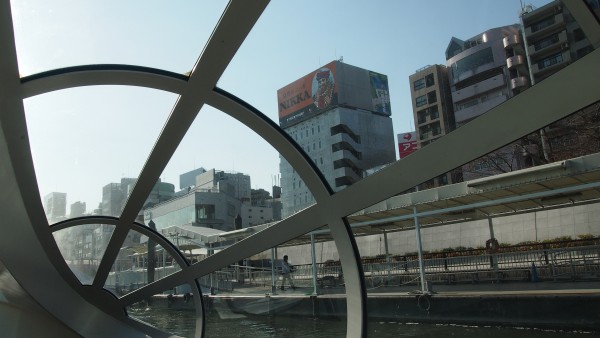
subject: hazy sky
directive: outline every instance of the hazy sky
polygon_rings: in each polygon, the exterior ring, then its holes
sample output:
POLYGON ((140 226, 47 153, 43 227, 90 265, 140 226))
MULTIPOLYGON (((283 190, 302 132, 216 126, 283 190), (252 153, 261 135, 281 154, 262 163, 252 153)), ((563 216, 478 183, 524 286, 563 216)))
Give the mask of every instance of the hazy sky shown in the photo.
MULTIPOLYGON (((274 0, 269 5, 219 82, 218 86, 245 100, 273 119, 277 119, 277 90, 329 62, 342 57, 345 63, 388 75, 395 134, 414 130, 408 76, 428 64, 445 64, 444 52, 452 36, 467 39, 489 28, 518 23, 520 0, 388 1, 294 1, 274 0)), ((51 69, 83 64, 104 63, 132 64, 160 68, 181 73, 191 70, 226 4, 222 1, 12 1, 20 71, 23 76, 51 69)), ((137 177, 177 97, 173 94, 148 89, 116 86, 102 86, 71 89, 30 98, 25 103, 30 140, 41 196, 53 191, 67 192, 67 204, 80 200, 86 202, 88 211, 96 208, 102 197, 102 186, 125 177, 137 177)), ((279 170, 279 155, 271 146, 236 121, 210 107, 204 107, 160 178, 179 187, 179 174, 200 167, 242 172, 251 175, 252 187, 269 189, 279 170)), ((539 0, 530 2, 539 7, 548 0, 539 0)))

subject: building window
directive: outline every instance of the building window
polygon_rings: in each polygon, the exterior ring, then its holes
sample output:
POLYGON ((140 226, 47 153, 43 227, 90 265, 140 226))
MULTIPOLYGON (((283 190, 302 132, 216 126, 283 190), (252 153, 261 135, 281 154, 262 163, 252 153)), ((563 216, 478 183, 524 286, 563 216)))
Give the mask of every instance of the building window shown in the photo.
POLYGON ((433 136, 437 136, 437 135, 441 134, 441 127, 439 122, 432 124, 431 128, 433 136))
POLYGON ((428 109, 429 113, 429 116, 430 120, 438 119, 439 118, 439 114, 438 107, 437 105, 435 106, 433 106, 428 109))
POLYGON ((418 123, 421 124, 426 122, 427 118, 427 109, 425 109, 418 111, 417 114, 418 123))
POLYGON ((202 204, 196 206, 197 219, 214 219, 215 217, 215 205, 206 205, 202 204))
POLYGON ((317 132, 320 133, 320 126, 321 125, 317 126, 317 132))
POLYGON ((436 90, 433 91, 428 93, 427 96, 427 101, 429 104, 437 102, 436 90))
POLYGON ((425 82, 427 87, 433 86, 435 83, 434 79, 434 75, 432 74, 430 74, 425 77, 425 82))
POLYGON ((452 76, 455 81, 459 80, 462 74, 471 71, 474 73, 476 72, 478 67, 494 62, 492 48, 486 48, 462 59, 458 61, 451 65, 452 72, 452 76))
POLYGON ((311 134, 314 135, 314 127, 312 127, 311 130, 311 134))
POLYGON ((575 41, 580 41, 584 39, 585 39, 585 35, 582 30, 581 28, 578 28, 573 31, 573 36, 575 41))
POLYGON ((479 101, 478 99, 474 99, 460 104, 457 104, 457 110, 460 110, 465 109, 476 105, 480 102, 479 101))
POLYGON ((425 88, 426 84, 425 82, 425 78, 421 78, 413 82, 413 86, 414 90, 418 90, 424 88, 425 88))
POLYGON ((534 44, 535 51, 537 51, 547 47, 554 44, 558 42, 559 40, 558 34, 554 34, 550 36, 539 41, 534 44))
POLYGON ((580 58, 584 56, 592 51, 593 51, 593 47, 590 45, 587 46, 582 48, 581 48, 576 51, 577 57, 578 58, 580 58))
POLYGON ((538 62, 538 67, 540 70, 551 66, 557 64, 562 63, 563 61, 562 53, 558 53, 553 55, 538 62))
POLYGON ((416 98, 416 106, 419 107, 424 105, 427 104, 427 96, 425 95, 423 95, 416 98))
POLYGON ((550 26, 554 24, 555 22, 555 20, 554 16, 551 16, 551 17, 544 19, 535 23, 531 25, 531 29, 532 33, 536 32, 540 30, 550 26))

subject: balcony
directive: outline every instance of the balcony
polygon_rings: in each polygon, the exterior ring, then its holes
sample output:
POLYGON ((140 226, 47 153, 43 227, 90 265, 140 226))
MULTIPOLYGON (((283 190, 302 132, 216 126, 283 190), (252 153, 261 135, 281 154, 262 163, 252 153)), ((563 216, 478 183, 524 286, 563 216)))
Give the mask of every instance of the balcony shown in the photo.
POLYGON ((455 112, 455 120, 457 124, 465 123, 474 118, 484 113, 498 105, 508 99, 503 95, 499 96, 495 97, 474 106, 469 107, 455 112))
POLYGON ((507 58, 506 62, 507 64, 508 69, 515 69, 522 70, 526 69, 526 58, 522 55, 515 55, 515 56, 507 58))
POLYGON ((510 85, 512 90, 516 90, 526 88, 528 85, 528 81, 526 77, 524 76, 520 76, 510 80, 510 85))
POLYGON ((506 83, 505 84, 504 76, 501 74, 486 79, 479 82, 473 85, 452 92, 452 98, 453 102, 459 102, 492 90, 499 87, 504 87, 506 83))
POLYGON ((503 38, 503 44, 505 49, 512 48, 521 44, 521 39, 520 35, 516 34, 508 36, 507 36, 503 38))
POLYGON ((568 48, 567 32, 564 30, 557 34, 557 39, 545 38, 539 40, 533 44, 528 46, 528 53, 532 59, 538 59, 550 54, 561 49, 565 49, 568 48))
POLYGON ((525 31, 528 41, 536 39, 547 34, 551 34, 551 33, 559 31, 565 27, 565 23, 564 18, 562 13, 558 13, 553 16, 553 20, 549 20, 547 24, 539 25, 534 24, 526 27, 525 31))

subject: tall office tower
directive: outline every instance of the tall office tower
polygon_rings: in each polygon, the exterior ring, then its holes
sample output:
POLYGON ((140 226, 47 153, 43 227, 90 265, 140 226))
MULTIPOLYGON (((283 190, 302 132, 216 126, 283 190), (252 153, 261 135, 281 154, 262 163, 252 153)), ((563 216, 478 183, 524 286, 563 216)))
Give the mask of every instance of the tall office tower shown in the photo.
MULTIPOLYGON (((521 92, 529 86, 527 62, 518 25, 511 25, 488 30, 465 41, 453 37, 447 47, 446 54, 447 66, 449 70, 449 81, 454 111, 454 119, 457 128, 461 126, 521 92)), ((464 180, 468 180, 515 170, 523 168, 525 160, 521 146, 518 142, 502 148, 462 167, 462 175, 464 180)))
POLYGON ((47 219, 51 222, 55 222, 65 218, 66 214, 66 193, 56 192, 52 192, 44 196, 44 208, 46 215, 47 219))
POLYGON ((86 211, 86 203, 84 202, 78 201, 70 205, 70 212, 69 217, 71 218, 80 217, 84 215, 86 211))
MULTIPOLYGON (((395 161, 394 137, 391 118, 391 109, 388 86, 387 76, 346 64, 339 61, 333 61, 277 91, 280 125, 306 152, 320 170, 332 188, 337 191, 361 179, 366 169, 395 161)), ((293 168, 285 159, 280 158, 282 217, 286 217, 314 203, 312 195, 293 168)))
MULTIPOLYGON (((109 183, 103 187, 102 197, 102 201, 100 204, 101 214, 107 216, 120 216, 128 197, 131 193, 138 178, 121 178, 120 183, 109 183)), ((163 182, 159 179, 146 199, 143 207, 146 208, 173 198, 175 194, 174 189, 174 185, 169 183, 163 182)))
MULTIPOLYGON (((531 72, 531 84, 536 84, 592 51, 593 47, 578 24, 561 1, 556 0, 536 9, 529 6, 525 7, 521 17, 531 72)), ((541 158, 540 162, 553 162, 584 155, 600 151, 600 106, 596 104, 574 114, 543 129, 537 134, 528 136, 536 145, 541 158)), ((600 0, 587 0, 588 5, 598 14, 600 10, 600 0)))
POLYGON ((109 216, 119 216, 121 212, 124 198, 124 195, 121 189, 121 183, 109 183, 103 187, 102 194, 102 201, 101 203, 102 215, 109 216))
MULTIPOLYGON (((440 137, 455 129, 455 125, 453 112, 451 91, 448 79, 448 70, 446 66, 442 65, 428 65, 418 70, 412 75, 409 78, 414 119, 416 127, 417 148, 421 148, 436 140, 440 137)), ((423 188, 429 188, 455 182, 457 180, 449 173, 445 173, 436 178, 424 183, 423 188)), ((400 137, 397 141, 401 142, 400 137)))

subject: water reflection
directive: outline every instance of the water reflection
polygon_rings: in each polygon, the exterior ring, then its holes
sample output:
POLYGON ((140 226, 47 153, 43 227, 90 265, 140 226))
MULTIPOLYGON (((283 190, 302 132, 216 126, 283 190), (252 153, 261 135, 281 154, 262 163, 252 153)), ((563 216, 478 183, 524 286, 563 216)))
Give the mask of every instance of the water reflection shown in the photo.
MULTIPOLYGON (((326 319, 318 319, 307 317, 255 316, 236 314, 223 318, 223 314, 214 310, 207 312, 205 337, 240 337, 244 336, 261 337, 342 337, 346 335, 346 324, 344 320, 326 319)), ((549 330, 526 328, 509 328, 485 326, 475 326, 448 324, 427 324, 407 323, 388 321, 373 321, 368 323, 370 336, 379 338, 390 337, 426 337, 435 338, 460 337, 473 338, 477 337, 498 338, 505 337, 522 338, 539 337, 550 338, 591 336, 593 332, 549 330)), ((160 327, 174 334, 185 337, 193 337, 195 328, 195 311, 174 311, 146 308, 130 308, 130 314, 142 320, 154 323, 161 323, 160 327)))

